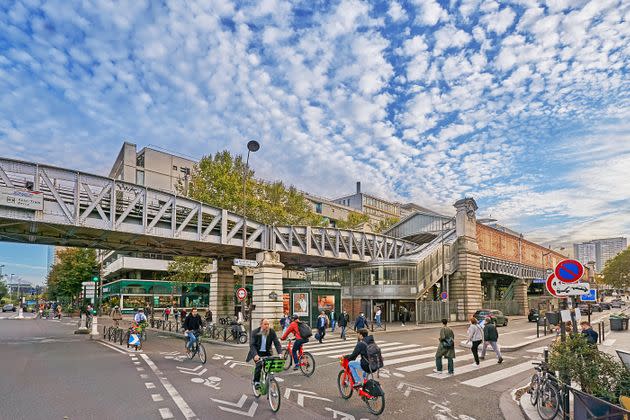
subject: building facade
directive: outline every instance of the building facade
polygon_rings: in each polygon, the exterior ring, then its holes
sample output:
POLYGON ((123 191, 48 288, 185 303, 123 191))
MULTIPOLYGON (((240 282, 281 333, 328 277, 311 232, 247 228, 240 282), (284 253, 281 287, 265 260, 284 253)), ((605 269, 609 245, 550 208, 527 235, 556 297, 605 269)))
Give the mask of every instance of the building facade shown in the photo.
POLYGON ((595 268, 597 272, 601 272, 604 269, 606 262, 613 258, 627 248, 627 238, 621 237, 614 238, 609 238, 593 240, 586 242, 573 244, 575 258, 585 265, 586 265, 590 262, 595 262, 595 268))

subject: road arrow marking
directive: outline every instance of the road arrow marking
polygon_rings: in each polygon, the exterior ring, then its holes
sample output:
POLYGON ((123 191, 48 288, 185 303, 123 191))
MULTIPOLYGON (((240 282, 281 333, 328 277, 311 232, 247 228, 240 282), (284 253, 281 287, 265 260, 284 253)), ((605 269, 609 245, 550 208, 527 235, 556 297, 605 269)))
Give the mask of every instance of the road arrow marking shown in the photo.
POLYGON ((199 372, 193 372, 180 370, 179 369, 180 373, 192 375, 196 376, 200 376, 206 373, 207 371, 207 369, 205 368, 199 372))
POLYGON ((397 385, 397 389, 404 392, 404 397, 409 397, 412 391, 415 391, 423 393, 427 395, 433 396, 433 393, 430 392, 431 388, 422 386, 420 385, 407 383, 405 382, 400 382, 398 386, 397 385))
MULTIPOLYGON (((325 410, 328 411, 332 412, 333 416, 332 418, 334 419, 347 420, 355 420, 355 418, 353 415, 341 412, 333 409, 329 407, 325 407, 325 410)), ((369 420, 363 418, 359 420, 369 420)))
POLYGON ((199 371, 198 370, 203 367, 203 365, 199 365, 195 368, 189 368, 178 366, 177 365, 177 369, 181 370, 185 370, 193 372, 199 371))
POLYGON ((286 388, 285 395, 284 394, 285 399, 290 399, 290 395, 292 391, 295 391, 298 396, 297 399, 297 404, 304 408, 304 399, 307 398, 315 399, 332 402, 333 401, 329 399, 324 397, 319 397, 315 392, 303 390, 294 389, 290 388, 286 388))
POLYGON ((228 401, 221 400, 210 398, 215 402, 219 404, 219 409, 224 411, 241 415, 249 417, 253 417, 255 413, 258 406, 257 402, 253 401, 248 411, 243 411, 221 406, 226 405, 237 408, 242 408, 247 400, 248 398, 244 393, 236 404, 228 401))
POLYGON ((250 367, 251 366, 250 364, 245 362, 239 361, 228 360, 223 364, 225 365, 232 369, 236 366, 246 366, 250 367))

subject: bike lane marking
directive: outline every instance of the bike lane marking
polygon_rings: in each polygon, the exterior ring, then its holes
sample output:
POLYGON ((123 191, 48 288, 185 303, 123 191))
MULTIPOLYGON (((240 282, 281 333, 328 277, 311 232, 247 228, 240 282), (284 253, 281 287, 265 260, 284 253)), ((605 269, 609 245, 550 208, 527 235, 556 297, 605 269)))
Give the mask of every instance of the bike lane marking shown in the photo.
POLYGON ((160 381, 162 385, 166 390, 169 395, 181 412, 185 419, 195 419, 198 417, 196 415, 187 403, 175 388, 161 371, 157 367, 153 361, 145 354, 140 354, 140 355, 150 368, 160 381))

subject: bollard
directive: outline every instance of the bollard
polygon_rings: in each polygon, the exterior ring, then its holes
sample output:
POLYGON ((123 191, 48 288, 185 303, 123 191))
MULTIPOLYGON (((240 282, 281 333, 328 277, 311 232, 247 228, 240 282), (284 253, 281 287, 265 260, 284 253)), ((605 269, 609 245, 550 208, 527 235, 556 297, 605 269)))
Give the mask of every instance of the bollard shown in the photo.
POLYGON ((602 342, 605 341, 605 323, 604 321, 600 321, 601 329, 601 338, 602 342))
POLYGON ((549 351, 548 347, 545 347, 543 350, 543 355, 545 363, 548 363, 549 357, 549 351))
POLYGON ((537 333, 537 338, 540 338, 540 324, 538 320, 536 322, 537 329, 536 327, 537 333))
POLYGON ((98 318, 95 314, 93 317, 92 324, 92 329, 90 334, 92 339, 99 336, 98 327, 98 318))
POLYGON ((544 321, 544 336, 546 336, 548 332, 547 327, 547 320, 545 316, 544 321))
POLYGON ((23 319, 24 318, 23 313, 23 309, 21 305, 18 308, 18 314, 17 318, 19 319, 23 319))

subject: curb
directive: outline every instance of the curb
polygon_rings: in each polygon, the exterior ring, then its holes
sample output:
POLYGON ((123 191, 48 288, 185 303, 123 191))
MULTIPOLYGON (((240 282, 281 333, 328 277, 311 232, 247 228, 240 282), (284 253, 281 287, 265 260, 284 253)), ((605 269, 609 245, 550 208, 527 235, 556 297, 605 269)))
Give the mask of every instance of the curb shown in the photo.
POLYGON ((510 390, 507 390, 502 393, 499 400, 499 408, 505 419, 516 419, 520 420, 529 419, 523 411, 519 400, 516 399, 516 394, 520 389, 524 389, 521 387, 510 390))

